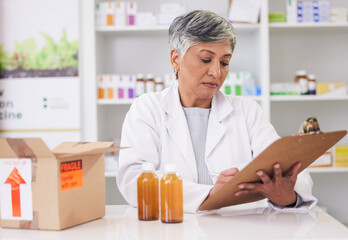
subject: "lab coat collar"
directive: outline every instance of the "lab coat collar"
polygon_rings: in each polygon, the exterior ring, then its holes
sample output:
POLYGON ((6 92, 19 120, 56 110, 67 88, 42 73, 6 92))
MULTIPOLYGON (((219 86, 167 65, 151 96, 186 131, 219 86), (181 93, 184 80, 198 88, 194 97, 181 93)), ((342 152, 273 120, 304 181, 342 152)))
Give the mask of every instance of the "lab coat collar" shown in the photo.
MULTIPOLYGON (((186 118, 180 100, 178 89, 178 83, 175 83, 168 91, 164 91, 163 95, 160 101, 160 105, 166 115, 166 127, 171 137, 181 151, 190 168, 196 182, 198 178, 196 162, 194 152, 186 118)), ((226 132, 227 127, 224 125, 223 120, 232 112, 233 108, 231 104, 219 90, 215 95, 212 101, 212 105, 208 125, 206 148, 205 158, 207 159, 226 132)))
MULTIPOLYGON (((165 92, 160 101, 161 101, 161 106, 164 111, 170 115, 172 115, 178 111, 179 111, 179 108, 183 114, 182 106, 180 100, 178 89, 178 84, 177 82, 166 91, 165 92)), ((212 103, 211 111, 210 115, 214 115, 217 121, 221 122, 231 113, 233 109, 232 105, 226 98, 223 94, 222 92, 218 91, 213 98, 212 103)))

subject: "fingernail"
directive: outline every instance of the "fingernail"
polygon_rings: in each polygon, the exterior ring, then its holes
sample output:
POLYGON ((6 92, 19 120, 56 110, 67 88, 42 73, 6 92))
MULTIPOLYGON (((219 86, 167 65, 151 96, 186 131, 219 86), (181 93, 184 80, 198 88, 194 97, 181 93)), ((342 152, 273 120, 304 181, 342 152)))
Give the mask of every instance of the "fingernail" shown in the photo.
POLYGON ((262 175, 262 172, 260 171, 259 170, 256 174, 260 176, 262 175))
POLYGON ((244 188, 246 186, 242 185, 239 185, 239 188, 244 188))
POLYGON ((280 168, 280 164, 276 164, 275 167, 276 168, 280 168))

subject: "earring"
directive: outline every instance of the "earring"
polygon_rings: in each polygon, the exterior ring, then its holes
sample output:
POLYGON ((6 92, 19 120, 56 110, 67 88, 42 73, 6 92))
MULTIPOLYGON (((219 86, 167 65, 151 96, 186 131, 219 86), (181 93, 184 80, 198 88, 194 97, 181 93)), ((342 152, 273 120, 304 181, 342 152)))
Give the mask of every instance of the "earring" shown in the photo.
POLYGON ((178 80, 178 71, 176 70, 174 70, 175 76, 176 76, 176 80, 178 80))

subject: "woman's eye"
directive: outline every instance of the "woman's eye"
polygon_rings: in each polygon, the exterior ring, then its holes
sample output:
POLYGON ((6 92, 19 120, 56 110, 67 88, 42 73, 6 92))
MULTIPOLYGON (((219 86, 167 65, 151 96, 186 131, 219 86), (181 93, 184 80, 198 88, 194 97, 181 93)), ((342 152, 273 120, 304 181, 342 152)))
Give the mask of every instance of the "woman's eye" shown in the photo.
POLYGON ((204 63, 208 63, 212 60, 208 59, 202 59, 200 60, 204 63))
POLYGON ((221 62, 221 65, 224 67, 229 65, 229 63, 227 62, 221 62))

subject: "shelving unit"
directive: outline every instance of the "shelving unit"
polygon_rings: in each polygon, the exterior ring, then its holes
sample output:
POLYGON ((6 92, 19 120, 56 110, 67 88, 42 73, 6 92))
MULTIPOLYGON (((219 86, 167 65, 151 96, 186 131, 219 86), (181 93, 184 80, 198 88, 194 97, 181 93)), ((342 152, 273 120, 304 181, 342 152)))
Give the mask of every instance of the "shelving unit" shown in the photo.
POLYGON ((348 28, 348 24, 346 23, 297 23, 293 24, 285 23, 269 23, 270 30, 271 29, 283 29, 283 28, 288 29, 295 28, 293 29, 310 28, 348 28))
POLYGON ((319 167, 315 168, 308 168, 308 171, 311 173, 348 173, 348 167, 319 167))
MULTIPOLYGON (((330 131, 348 129, 348 96, 270 96, 270 83, 275 82, 291 82, 296 70, 304 69, 316 75, 318 81, 326 82, 335 81, 348 83, 348 24, 314 23, 289 24, 285 23, 268 23, 268 12, 285 12, 285 1, 273 0, 261 0, 262 4, 259 24, 236 24, 237 44, 230 66, 230 71, 239 71, 248 70, 254 72, 256 78, 262 89, 262 96, 253 97, 262 107, 265 115, 271 122, 281 136, 296 134, 301 123, 310 116, 316 116, 323 131, 330 131)), ((82 91, 83 141, 102 141, 120 137, 123 119, 132 101, 97 100, 96 76, 100 74, 123 74, 152 73, 156 76, 161 76, 172 71, 169 61, 168 36, 167 37, 168 26, 142 27, 118 27, 96 28, 94 20, 94 9, 96 0, 81 1, 81 50, 79 58, 81 63, 80 72, 82 83, 82 91)), ((325 182, 333 181, 341 186, 348 176, 346 168, 319 168, 309 170, 314 179, 315 185, 314 193, 333 215, 344 222, 348 222, 348 213, 336 210, 347 208, 341 204, 334 206, 331 202, 335 194, 325 182)), ((226 16, 228 7, 228 1, 219 0, 215 1, 185 0, 186 10, 203 9, 211 10, 226 16)), ((138 2, 140 11, 159 11, 160 0, 150 0, 145 3, 138 2)), ((330 0, 331 7, 348 7, 348 1, 336 0, 330 0)), ((348 191, 340 193, 341 198, 348 199, 348 191)), ((339 144, 348 144, 347 136, 339 144)), ((114 178, 114 174, 107 173, 105 177, 114 178)))
POLYGON ((286 102, 293 101, 348 101, 348 95, 346 96, 322 96, 308 95, 305 95, 301 96, 272 96, 270 97, 271 101, 288 101, 286 102))
MULTIPOLYGON (((167 32, 169 30, 169 26, 121 26, 123 27, 117 26, 109 26, 107 27, 98 27, 96 28, 96 32, 130 32, 135 31, 133 32, 150 31, 163 31, 167 32)), ((234 27, 236 31, 255 31, 259 29, 260 28, 260 24, 235 24, 234 27)))

